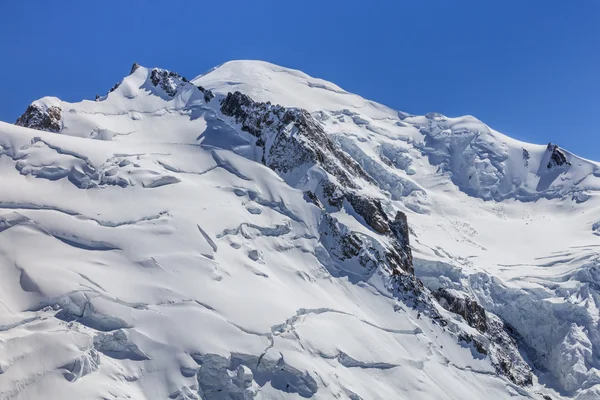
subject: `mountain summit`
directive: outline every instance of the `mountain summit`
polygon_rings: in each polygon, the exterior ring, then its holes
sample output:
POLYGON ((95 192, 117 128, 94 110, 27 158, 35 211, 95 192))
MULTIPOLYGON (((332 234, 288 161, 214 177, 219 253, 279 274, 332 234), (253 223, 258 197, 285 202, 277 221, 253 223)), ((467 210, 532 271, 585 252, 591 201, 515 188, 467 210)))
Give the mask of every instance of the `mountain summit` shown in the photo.
POLYGON ((375 103, 299 71, 259 61, 230 61, 190 80, 172 71, 137 65, 105 95, 73 104, 49 96, 33 102, 15 124, 0 123, 0 155, 4 190, 0 198, 0 266, 3 276, 0 298, 0 391, 5 398, 256 399, 561 399, 595 400, 600 394, 599 290, 600 286, 600 164, 578 157, 555 144, 537 145, 512 140, 471 116, 452 118, 436 113, 416 116, 375 103))

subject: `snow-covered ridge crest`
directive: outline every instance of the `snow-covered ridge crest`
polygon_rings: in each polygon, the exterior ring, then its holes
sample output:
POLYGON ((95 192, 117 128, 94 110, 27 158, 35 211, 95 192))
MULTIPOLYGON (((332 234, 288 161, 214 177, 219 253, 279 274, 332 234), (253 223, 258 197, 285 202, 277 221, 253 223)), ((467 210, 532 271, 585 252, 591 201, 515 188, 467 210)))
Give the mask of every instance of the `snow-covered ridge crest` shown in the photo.
MULTIPOLYGON (((130 74, 120 81, 104 96, 97 96, 94 102, 85 100, 79 103, 68 103, 52 97, 43 98, 32 103, 16 123, 18 125, 61 134, 103 140, 112 140, 116 137, 124 137, 140 131, 157 131, 159 127, 148 129, 144 116, 165 117, 157 120, 161 128, 165 128, 169 116, 187 115, 192 118, 191 111, 208 102, 214 97, 211 91, 192 84, 185 78, 174 72, 158 68, 147 68, 134 64, 130 74)), ((168 141, 166 137, 150 139, 151 134, 147 132, 145 140, 168 141)))

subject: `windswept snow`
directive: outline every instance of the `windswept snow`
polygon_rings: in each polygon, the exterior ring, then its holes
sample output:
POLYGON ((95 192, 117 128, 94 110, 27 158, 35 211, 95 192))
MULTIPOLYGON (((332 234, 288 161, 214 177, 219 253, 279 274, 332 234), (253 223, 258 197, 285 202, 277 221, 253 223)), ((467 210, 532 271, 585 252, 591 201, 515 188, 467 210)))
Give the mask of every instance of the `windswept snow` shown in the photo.
POLYGON ((351 94, 333 84, 293 70, 258 61, 232 61, 189 81, 172 72, 138 66, 103 98, 73 104, 47 97, 33 103, 16 125, 0 123, 0 250, 0 397, 13 399, 116 398, 145 399, 443 399, 572 398, 586 400, 600 397, 599 270, 600 164, 580 158, 557 146, 522 143, 498 133, 473 117, 411 116, 351 94), (393 284, 396 274, 409 274, 374 262, 380 254, 402 244, 401 227, 410 233, 414 271, 427 288, 421 298, 432 302, 430 313, 393 284), (261 103, 261 120, 243 120, 221 110, 221 101, 236 90, 261 103), (431 293, 441 289, 488 318, 488 333, 431 293), (532 385, 519 386, 509 380, 511 370, 526 377, 519 363, 524 358, 535 372, 532 385), (408 226, 394 216, 407 214, 408 226), (498 366, 509 357, 516 364, 498 366), (275 104, 309 111, 276 108, 275 104), (251 132, 250 123, 262 132, 251 132))

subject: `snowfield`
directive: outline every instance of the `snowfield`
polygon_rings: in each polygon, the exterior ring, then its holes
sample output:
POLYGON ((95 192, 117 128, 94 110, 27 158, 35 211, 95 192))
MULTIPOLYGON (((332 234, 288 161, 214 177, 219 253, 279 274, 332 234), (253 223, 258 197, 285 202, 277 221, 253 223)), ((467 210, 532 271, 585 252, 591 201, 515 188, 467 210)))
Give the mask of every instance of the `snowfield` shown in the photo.
POLYGON ((365 99, 301 72, 258 61, 231 61, 189 81, 176 73, 134 65, 130 73, 105 96, 72 104, 50 96, 34 102, 14 125, 0 122, 0 350, 0 399, 354 399, 600 399, 600 163, 579 158, 554 144, 532 145, 506 137, 471 116, 448 118, 440 114, 410 115, 365 99))

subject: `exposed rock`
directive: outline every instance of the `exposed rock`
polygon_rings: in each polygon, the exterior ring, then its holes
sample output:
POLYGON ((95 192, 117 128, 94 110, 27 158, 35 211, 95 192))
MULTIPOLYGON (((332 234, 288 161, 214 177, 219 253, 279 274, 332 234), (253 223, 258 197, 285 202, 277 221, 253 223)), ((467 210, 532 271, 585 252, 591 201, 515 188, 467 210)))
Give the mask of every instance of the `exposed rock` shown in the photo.
POLYGON ((381 263, 384 259, 389 266, 392 274, 399 274, 401 270, 410 274, 414 274, 414 269, 412 259, 412 253, 409 243, 409 235, 408 226, 405 213, 398 211, 394 221, 390 220, 384 210, 380 200, 371 198, 355 192, 348 192, 344 193, 340 190, 343 195, 342 200, 329 198, 330 204, 339 204, 344 200, 348 201, 356 213, 362 217, 367 225, 379 234, 391 237, 392 241, 392 246, 388 248, 385 253, 385 257, 380 257, 376 260, 381 263))
MULTIPOLYGON (((349 231, 339 224, 337 219, 325 213, 321 222, 320 230, 325 239, 323 241, 332 256, 342 261, 359 256, 362 248, 363 248, 363 243, 357 235, 353 232, 349 231)), ((364 261, 360 263, 365 266, 366 262, 364 261)))
POLYGON ((409 237, 409 233, 410 229, 409 228, 407 219, 406 214, 400 211, 397 211, 394 221, 389 225, 392 231, 396 237, 401 243, 404 246, 409 246, 410 244, 409 237))
POLYGON ((523 147, 522 152, 523 158, 525 162, 524 161, 525 166, 528 166, 529 164, 530 155, 529 151, 524 148, 523 147))
POLYGON ((320 201, 317 195, 313 192, 309 190, 304 192, 305 198, 306 199, 314 204, 318 207, 322 209, 323 209, 323 206, 320 201))
MULTIPOLYGON (((391 223, 382 206, 380 200, 368 197, 358 192, 357 177, 369 183, 373 182, 372 178, 363 170, 361 166, 344 152, 327 136, 322 127, 307 111, 264 103, 255 102, 249 97, 239 92, 230 93, 221 101, 221 111, 224 115, 233 117, 243 130, 257 137, 257 145, 263 148, 263 163, 277 172, 285 174, 305 164, 318 164, 338 182, 323 179, 320 184, 320 193, 312 193, 315 197, 309 200, 316 204, 324 204, 318 198, 321 193, 327 204, 338 209, 342 208, 345 199, 353 208, 376 233, 392 237, 394 245, 383 253, 369 249, 361 253, 358 249, 360 241, 357 236, 345 234, 339 235, 341 251, 333 251, 343 261, 351 254, 358 256, 362 254, 361 264, 366 266, 375 263, 386 263, 391 271, 400 270, 413 273, 412 256, 407 240, 396 240, 401 231, 392 232, 391 223)), ((326 224, 331 224, 331 220, 325 220, 326 224)))
POLYGON ((475 301, 469 298, 456 295, 451 291, 444 289, 440 289, 432 293, 443 308, 462 317, 468 325, 480 332, 487 342, 464 333, 459 334, 459 338, 468 343, 472 343, 479 353, 489 356, 498 373, 506 376, 514 383, 523 386, 532 385, 532 370, 519 352, 519 346, 522 340, 517 331, 511 326, 492 314, 486 312, 484 308, 475 301))
POLYGON ((383 210, 381 203, 378 199, 369 198, 365 196, 360 196, 353 193, 348 193, 345 197, 349 202, 357 213, 364 218, 365 222, 379 234, 387 234, 391 232, 389 225, 389 221, 387 216, 383 210))
POLYGON ((156 87, 160 87, 171 97, 175 96, 178 90, 183 84, 188 82, 187 79, 174 72, 162 69, 155 68, 151 72, 150 80, 152 84, 156 87))
POLYGON ((212 91, 208 89, 206 89, 202 86, 197 86, 197 87, 204 95, 204 99, 206 103, 210 102, 211 99, 215 97, 212 91))
POLYGON ((241 125, 241 129, 257 137, 257 145, 263 148, 263 163, 277 172, 286 173, 306 163, 317 163, 322 166, 324 170, 335 177, 345 187, 356 188, 355 177, 359 177, 372 183, 372 180, 360 166, 337 146, 333 142, 324 131, 322 127, 306 110, 291 108, 287 108, 269 103, 255 102, 248 96, 236 91, 227 95, 221 102, 221 111, 224 115, 233 117, 237 123, 241 125))
POLYGON ((533 376, 531 367, 524 359, 519 349, 523 342, 521 335, 510 325, 491 313, 486 313, 488 329, 485 335, 490 341, 488 348, 490 358, 498 373, 505 376, 515 383, 521 386, 530 386, 533 382, 533 376))
POLYGON ((122 82, 119 82, 117 83, 110 89, 108 93, 112 93, 114 91, 120 86, 122 82))
POLYGON ((33 103, 27 109, 24 114, 19 117, 15 123, 17 125, 34 129, 52 132, 59 132, 61 128, 61 117, 62 111, 60 107, 54 106, 47 107, 41 104, 33 103))
POLYGON ((447 290, 443 289, 439 289, 438 291, 434 292, 434 296, 443 307, 448 310, 463 317, 469 326, 473 327, 482 333, 488 332, 487 321, 485 309, 478 304, 477 302, 465 297, 459 297, 447 290))
POLYGON ((130 71, 130 75, 134 73, 140 66, 140 64, 136 63, 135 62, 132 66, 132 67, 130 71))
POLYGON ((548 163, 547 168, 549 169, 554 166, 571 165, 571 164, 567 159, 565 155, 556 144, 548 143, 547 147, 547 151, 551 152, 550 160, 548 163))

